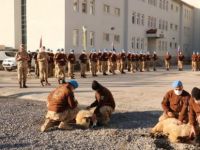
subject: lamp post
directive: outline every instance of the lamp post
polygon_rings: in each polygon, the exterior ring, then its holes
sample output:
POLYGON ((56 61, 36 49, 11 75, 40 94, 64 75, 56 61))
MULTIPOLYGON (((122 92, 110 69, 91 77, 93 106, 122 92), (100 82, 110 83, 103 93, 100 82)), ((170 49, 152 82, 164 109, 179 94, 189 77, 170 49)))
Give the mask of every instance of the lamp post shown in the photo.
MULTIPOLYGON (((114 48, 114 32, 113 35, 113 39, 111 45, 112 43, 112 51, 114 48)), ((115 27, 111 27, 110 30, 113 31, 115 30, 115 27)))
POLYGON ((83 46, 84 50, 87 50, 87 34, 86 36, 87 32, 87 28, 84 26, 82 26, 83 34, 83 46))

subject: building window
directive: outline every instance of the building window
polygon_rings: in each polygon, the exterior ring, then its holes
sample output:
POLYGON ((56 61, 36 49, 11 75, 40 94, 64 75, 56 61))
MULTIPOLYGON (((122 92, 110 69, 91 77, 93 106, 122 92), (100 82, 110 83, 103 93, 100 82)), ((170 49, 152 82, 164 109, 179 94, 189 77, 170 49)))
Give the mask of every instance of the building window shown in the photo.
POLYGON ((120 35, 114 35, 114 41, 118 43, 120 42, 120 35))
POLYGON ((175 25, 175 29, 177 32, 178 29, 178 25, 175 25))
POLYGON ((161 52, 161 41, 159 41, 158 44, 158 48, 161 52))
POLYGON ((87 13, 87 0, 83 0, 82 5, 82 13, 87 13))
POLYGON ((173 4, 171 4, 171 9, 173 12, 173 4))
POLYGON ((177 43, 175 43, 175 49, 177 49, 177 43))
POLYGON ((141 39, 137 38, 136 48, 139 49, 140 47, 140 40, 141 39))
POLYGON ((95 0, 90 0, 90 14, 93 14, 94 16, 95 10, 95 0))
POLYGON ((180 11, 179 10, 178 6, 176 6, 176 12, 180 11))
POLYGON ((148 27, 151 28, 151 18, 152 17, 148 16, 148 27))
POLYGON ((172 42, 170 42, 170 48, 172 48, 172 42))
POLYGON ((159 20, 159 29, 161 29, 161 20, 159 20))
POLYGON ((109 35, 109 33, 104 33, 103 36, 103 40, 108 42, 110 38, 109 35))
POLYGON ((104 5, 104 12, 106 13, 110 13, 110 6, 105 4, 104 5))
POLYGON ((76 29, 74 30, 73 31, 73 45, 74 47, 78 46, 78 41, 79 35, 79 31, 80 30, 76 29))
POLYGON ((141 39, 141 48, 143 51, 144 47, 144 39, 141 39))
POLYGON ((168 7, 169 3, 170 2, 166 1, 166 9, 168 12, 168 7))
POLYGON ((131 45, 132 49, 135 49, 135 37, 132 37, 132 40, 131 45))
POLYGON ((142 14, 141 17, 141 23, 144 27, 144 14, 142 14))
POLYGON ((79 10, 79 0, 74 0, 73 3, 73 10, 76 12, 80 11, 79 10))
POLYGON ((171 22, 170 26, 170 29, 173 30, 173 24, 171 22))
POLYGON ((135 24, 136 20, 136 12, 133 12, 132 15, 132 24, 135 24))
POLYGON ((162 0, 160 0, 159 3, 159 8, 162 9, 162 0))
POLYGON ((90 32, 90 46, 94 46, 95 44, 95 33, 94 32, 90 32))
POLYGON ((137 23, 139 26, 140 22, 140 13, 138 13, 137 16, 137 23))
POLYGON ((116 16, 120 16, 120 8, 115 8, 114 12, 116 16))

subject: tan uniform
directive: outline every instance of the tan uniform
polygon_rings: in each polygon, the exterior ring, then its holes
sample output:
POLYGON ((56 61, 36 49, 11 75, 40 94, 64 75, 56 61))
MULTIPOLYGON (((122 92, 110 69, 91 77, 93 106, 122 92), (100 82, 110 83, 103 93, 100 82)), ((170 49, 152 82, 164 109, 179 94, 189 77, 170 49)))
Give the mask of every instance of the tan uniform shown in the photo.
POLYGON ((104 75, 105 75, 108 69, 108 56, 107 52, 103 52, 102 57, 102 71, 104 75))
POLYGON ((31 67, 32 57, 32 53, 28 53, 29 57, 28 66, 28 73, 30 76, 31 72, 31 67))
POLYGON ((146 65, 146 55, 144 53, 142 56, 142 62, 141 66, 142 64, 141 68, 142 66, 142 71, 145 71, 146 65))
POLYGON ((117 68, 117 55, 114 53, 113 52, 110 58, 111 66, 111 71, 113 75, 116 74, 115 71, 117 68))
POLYGON ((112 65, 111 58, 110 60, 112 53, 113 52, 109 52, 108 55, 108 72, 112 73, 111 69, 112 65))
POLYGON ((39 52, 37 56, 37 58, 39 66, 39 73, 40 79, 42 82, 45 81, 47 82, 48 78, 48 61, 49 57, 47 53, 45 52, 39 52))
POLYGON ((100 51, 98 54, 98 72, 102 72, 102 53, 100 51))
POLYGON ((68 76, 72 78, 74 78, 74 68, 76 61, 75 54, 70 53, 70 55, 69 53, 67 60, 68 58, 68 76))
POLYGON ((150 64, 151 58, 149 54, 146 55, 146 60, 145 64, 147 72, 148 71, 150 71, 150 64))
POLYGON ((122 73, 126 73, 124 71, 126 63, 126 54, 125 53, 121 53, 120 56, 120 72, 122 73))
POLYGON ((81 77, 86 77, 87 64, 88 60, 87 55, 84 53, 83 53, 79 56, 81 71, 81 77))
POLYGON ((57 71, 56 76, 57 77, 59 84, 61 79, 64 84, 65 81, 66 67, 67 62, 67 58, 66 54, 61 53, 57 53, 59 54, 56 54, 54 58, 56 63, 55 62, 57 70, 56 73, 57 71))
POLYGON ((90 60, 91 64, 91 68, 92 76, 98 76, 96 75, 97 71, 97 67, 98 55, 96 53, 92 53, 91 56, 90 60))
POLYGON ((197 71, 197 62, 198 56, 195 54, 193 54, 192 57, 192 71, 197 71))
POLYGON ((157 54, 153 54, 152 58, 153 62, 153 70, 156 71, 156 62, 158 58, 157 54))
POLYGON ((185 56, 181 54, 181 56, 179 53, 178 58, 178 67, 179 71, 182 71, 183 69, 183 62, 185 57, 183 57, 185 56))
POLYGON ((164 59, 165 61, 165 66, 166 70, 169 70, 170 69, 170 65, 171 55, 170 54, 166 54, 164 59))
POLYGON ((131 61, 131 70, 133 74, 136 70, 136 54, 132 54, 131 61))
POLYGON ((18 79, 20 86, 21 87, 22 87, 21 84, 23 83, 24 86, 26 84, 28 69, 28 64, 29 56, 27 52, 25 51, 21 51, 23 52, 17 52, 16 56, 15 56, 17 63, 17 65, 18 79))
POLYGON ((197 57, 197 71, 200 71, 200 54, 198 54, 197 57))
POLYGON ((69 88, 69 84, 68 83, 60 86, 50 93, 48 97, 48 105, 47 103, 48 111, 46 116, 45 123, 42 125, 41 130, 43 132, 47 130, 47 129, 53 126, 53 122, 58 121, 60 121, 59 128, 64 129, 69 129, 69 127, 68 123, 74 119, 75 119, 77 112, 78 114, 77 102, 74 97, 74 95, 73 91, 69 88))
POLYGON ((127 68, 129 73, 131 70, 131 68, 132 64, 131 66, 132 62, 132 54, 130 53, 128 53, 127 58, 127 68))
POLYGON ((37 59, 37 57, 38 53, 36 51, 33 55, 33 58, 35 62, 35 73, 36 77, 39 77, 39 65, 37 59))

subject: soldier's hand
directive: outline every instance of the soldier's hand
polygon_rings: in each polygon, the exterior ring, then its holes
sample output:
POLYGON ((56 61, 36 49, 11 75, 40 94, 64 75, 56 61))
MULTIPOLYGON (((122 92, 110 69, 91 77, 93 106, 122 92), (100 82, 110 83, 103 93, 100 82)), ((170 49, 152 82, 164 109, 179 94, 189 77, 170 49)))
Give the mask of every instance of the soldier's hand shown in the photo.
POLYGON ((168 117, 174 117, 174 114, 171 112, 167 112, 168 117))
POLYGON ((89 110, 90 108, 90 106, 87 106, 86 109, 89 110))

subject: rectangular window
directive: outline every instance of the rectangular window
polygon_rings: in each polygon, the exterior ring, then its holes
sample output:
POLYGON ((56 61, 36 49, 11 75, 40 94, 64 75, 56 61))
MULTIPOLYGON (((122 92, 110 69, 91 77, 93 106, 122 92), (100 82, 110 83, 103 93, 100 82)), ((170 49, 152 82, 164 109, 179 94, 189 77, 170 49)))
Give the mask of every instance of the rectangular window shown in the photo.
POLYGON ((73 3, 73 10, 76 12, 80 11, 79 10, 79 0, 74 0, 73 3))
POLYGON ((118 43, 120 42, 120 35, 114 35, 114 41, 118 43))
POLYGON ((151 18, 152 17, 148 16, 148 27, 151 28, 151 18))
POLYGON ((140 49, 140 38, 137 38, 137 42, 136 47, 138 49, 140 49))
POLYGON ((141 23, 144 27, 144 14, 142 14, 141 17, 141 23))
POLYGON ((138 13, 137 16, 137 23, 139 26, 140 22, 140 13, 138 13))
POLYGON ((76 46, 74 47, 78 46, 78 41, 79 35, 79 31, 80 30, 77 29, 73 30, 73 46, 76 46))
POLYGON ((161 20, 159 20, 159 29, 161 29, 161 20))
POLYGON ((90 14, 94 15, 95 13, 95 0, 90 0, 90 14))
POLYGON ((144 47, 144 39, 141 39, 141 48, 143 51, 144 47))
POLYGON ((82 5, 82 13, 87 13, 87 0, 83 0, 82 5))
POLYGON ((90 32, 90 46, 94 46, 95 44, 95 33, 94 32, 90 32))
POLYGON ((132 15, 132 24, 135 24, 136 20, 136 12, 133 12, 132 15))
POLYGON ((115 8, 114 12, 115 14, 115 16, 120 16, 120 8, 115 8))
POLYGON ((161 52, 161 41, 159 41, 158 44, 158 48, 161 52))
POLYGON ((171 11, 172 9, 172 12, 174 7, 172 3, 171 5, 171 11))
POLYGON ((171 22, 170 26, 170 29, 173 30, 173 24, 171 22))
POLYGON ((177 32, 178 29, 178 25, 175 25, 175 29, 177 32))
POLYGON ((104 12, 108 14, 110 13, 110 6, 105 4, 104 5, 104 12))
POLYGON ((132 49, 135 49, 135 37, 132 37, 132 40, 131 45, 132 49))
POLYGON ((109 42, 110 36, 109 38, 109 33, 104 33, 103 36, 103 40, 109 42))

